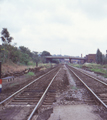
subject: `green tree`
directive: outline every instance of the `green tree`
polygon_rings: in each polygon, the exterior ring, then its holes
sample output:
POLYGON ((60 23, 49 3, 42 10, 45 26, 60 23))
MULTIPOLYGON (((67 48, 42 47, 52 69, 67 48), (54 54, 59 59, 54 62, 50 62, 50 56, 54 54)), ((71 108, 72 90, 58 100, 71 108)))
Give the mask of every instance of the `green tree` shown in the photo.
POLYGON ((32 57, 32 53, 27 47, 21 46, 18 48, 22 51, 21 52, 25 53, 29 55, 29 57, 32 57))
POLYGON ((6 52, 3 46, 4 45, 0 45, 0 61, 2 61, 4 63, 6 61, 7 57, 8 56, 7 51, 6 52))
POLYGON ((10 44, 12 42, 13 38, 14 37, 10 37, 10 35, 7 29, 8 28, 3 28, 1 32, 1 36, 2 34, 1 39, 4 44, 10 44))
POLYGON ((51 56, 51 54, 47 51, 43 51, 41 54, 41 59, 43 63, 47 63, 48 62, 45 57, 46 56, 51 56))
POLYGON ((10 35, 7 29, 8 28, 3 28, 1 32, 1 37, 0 37, 3 44, 2 45, 1 53, 2 57, 3 57, 2 60, 4 62, 8 61, 10 59, 11 47, 11 43, 10 45, 11 41, 12 43, 13 37, 10 37, 10 35), (2 55, 2 54, 3 54, 4 55, 2 55))
POLYGON ((102 64, 103 58, 102 54, 99 49, 97 49, 96 58, 97 64, 102 64))
POLYGON ((37 67, 40 60, 38 53, 38 52, 33 51, 32 55, 33 54, 32 60, 33 58, 33 60, 36 64, 37 67))
POLYGON ((12 62, 13 61, 15 63, 19 63, 21 58, 20 56, 21 52, 20 51, 17 47, 13 46, 11 46, 10 58, 12 62))
POLYGON ((28 54, 24 53, 21 52, 20 57, 20 63, 27 65, 30 59, 28 54))
POLYGON ((43 51, 41 55, 42 56, 51 56, 50 52, 46 51, 43 51))

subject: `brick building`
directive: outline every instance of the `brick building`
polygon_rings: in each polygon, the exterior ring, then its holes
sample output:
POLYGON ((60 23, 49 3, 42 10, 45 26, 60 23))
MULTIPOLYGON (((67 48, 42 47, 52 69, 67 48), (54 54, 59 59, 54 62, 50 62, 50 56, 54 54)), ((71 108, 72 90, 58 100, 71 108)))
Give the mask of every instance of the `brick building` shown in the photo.
POLYGON ((85 55, 87 56, 85 57, 87 62, 90 63, 95 63, 96 61, 96 54, 87 54, 89 55, 85 55))

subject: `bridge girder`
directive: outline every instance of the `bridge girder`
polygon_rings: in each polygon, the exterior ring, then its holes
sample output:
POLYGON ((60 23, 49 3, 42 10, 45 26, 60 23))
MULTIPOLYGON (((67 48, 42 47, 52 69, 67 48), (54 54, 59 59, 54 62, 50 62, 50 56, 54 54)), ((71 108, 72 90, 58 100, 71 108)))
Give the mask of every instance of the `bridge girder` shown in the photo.
POLYGON ((87 62, 86 61, 86 58, 73 57, 70 57, 66 56, 68 57, 64 56, 46 56, 47 61, 48 60, 57 59, 69 59, 70 62, 70 64, 72 59, 79 60, 85 61, 83 63, 87 62))

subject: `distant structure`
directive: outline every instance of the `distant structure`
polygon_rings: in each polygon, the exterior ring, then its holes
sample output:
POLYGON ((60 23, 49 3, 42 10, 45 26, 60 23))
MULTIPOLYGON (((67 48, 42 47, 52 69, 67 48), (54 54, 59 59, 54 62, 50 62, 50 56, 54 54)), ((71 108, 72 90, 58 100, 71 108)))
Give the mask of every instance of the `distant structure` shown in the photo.
POLYGON ((86 55, 85 59, 86 57, 86 62, 91 63, 95 63, 96 61, 96 54, 90 54, 86 55))
POLYGON ((85 63, 86 62, 86 58, 77 57, 67 56, 47 56, 45 57, 47 60, 48 61, 52 59, 69 59, 69 62, 72 63, 72 61, 76 60, 83 61, 85 63))
MULTIPOLYGON (((96 54, 89 54, 84 57, 86 60, 85 62, 90 63, 96 63, 96 54)), ((84 60, 77 60, 77 63, 84 64, 84 60)), ((83 55, 81 53, 81 58, 83 58, 83 55)), ((75 59, 75 61, 76 61, 76 60, 75 59)), ((74 62, 74 61, 73 60, 73 62, 74 62)))
MULTIPOLYGON (((59 60, 65 62, 67 58, 70 63, 75 63, 84 64, 85 62, 90 63, 96 63, 96 54, 89 54, 84 57, 83 56, 81 53, 81 57, 77 57, 67 56, 48 56, 44 57, 48 60, 46 61, 50 61, 52 59, 61 59, 59 60)), ((107 52, 107 51, 106 50, 106 52, 107 52)))

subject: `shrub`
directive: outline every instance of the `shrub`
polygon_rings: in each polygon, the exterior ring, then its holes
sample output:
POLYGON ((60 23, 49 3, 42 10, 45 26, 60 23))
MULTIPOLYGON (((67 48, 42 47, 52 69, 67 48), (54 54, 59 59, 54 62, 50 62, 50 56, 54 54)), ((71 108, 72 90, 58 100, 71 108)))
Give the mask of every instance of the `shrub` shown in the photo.
POLYGON ((32 72, 28 72, 30 73, 27 73, 27 75, 32 76, 36 75, 32 72))

